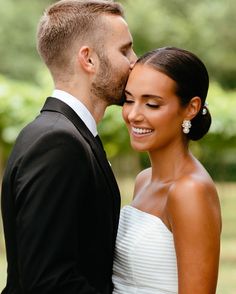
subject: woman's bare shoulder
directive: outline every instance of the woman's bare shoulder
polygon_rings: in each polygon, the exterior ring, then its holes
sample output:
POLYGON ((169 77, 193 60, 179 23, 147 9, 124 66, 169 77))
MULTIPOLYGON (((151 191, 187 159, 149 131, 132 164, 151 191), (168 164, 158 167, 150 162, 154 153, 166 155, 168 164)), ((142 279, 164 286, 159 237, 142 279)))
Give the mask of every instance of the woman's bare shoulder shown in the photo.
POLYGON ((170 218, 170 222, 181 220, 182 225, 186 221, 192 222, 199 221, 205 221, 207 217, 212 219, 213 222, 217 221, 221 227, 220 204, 218 194, 214 183, 210 177, 207 173, 191 173, 193 174, 186 175, 182 177, 173 183, 169 191, 168 199, 167 204, 167 211, 170 218))
POLYGON ((134 195, 136 195, 138 191, 140 191, 146 184, 149 180, 151 176, 151 168, 147 168, 147 169, 142 170, 137 176, 135 180, 134 195))

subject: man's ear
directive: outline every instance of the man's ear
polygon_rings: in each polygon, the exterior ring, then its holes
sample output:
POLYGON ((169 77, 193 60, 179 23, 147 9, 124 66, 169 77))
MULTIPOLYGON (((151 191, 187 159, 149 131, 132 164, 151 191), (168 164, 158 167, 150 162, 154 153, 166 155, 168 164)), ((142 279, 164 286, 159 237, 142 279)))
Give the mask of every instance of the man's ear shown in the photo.
POLYGON ((95 71, 95 66, 94 55, 91 48, 87 46, 82 46, 79 51, 78 54, 78 61, 83 69, 87 72, 90 73, 94 73, 95 71))
POLYGON ((201 107, 201 98, 197 96, 196 96, 192 98, 189 103, 186 109, 185 115, 185 119, 191 120, 192 119, 197 115, 201 107))

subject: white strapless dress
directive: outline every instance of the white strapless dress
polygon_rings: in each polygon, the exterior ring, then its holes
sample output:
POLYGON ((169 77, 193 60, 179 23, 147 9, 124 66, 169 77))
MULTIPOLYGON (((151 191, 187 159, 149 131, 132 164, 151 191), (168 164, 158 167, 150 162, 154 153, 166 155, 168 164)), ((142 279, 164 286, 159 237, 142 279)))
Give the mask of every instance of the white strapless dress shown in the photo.
POLYGON ((140 210, 132 206, 128 205, 122 208, 120 218, 118 233, 116 242, 115 255, 112 278, 114 285, 113 294, 176 294, 178 291, 177 264, 173 238, 172 234, 160 218, 140 210))

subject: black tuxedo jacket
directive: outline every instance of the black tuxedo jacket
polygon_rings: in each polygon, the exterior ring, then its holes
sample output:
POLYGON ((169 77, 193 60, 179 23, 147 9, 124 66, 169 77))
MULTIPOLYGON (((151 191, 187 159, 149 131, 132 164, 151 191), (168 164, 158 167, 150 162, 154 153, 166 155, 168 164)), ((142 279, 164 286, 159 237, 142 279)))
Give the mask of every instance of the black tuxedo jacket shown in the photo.
POLYGON ((120 197, 118 187, 104 151, 83 122, 69 106, 57 99, 49 97, 46 102, 40 114, 34 121, 24 128, 18 137, 7 165, 4 176, 2 190, 2 212, 7 254, 8 268, 7 286, 2 293, 64 294, 112 293, 111 281, 113 252, 117 230, 120 207, 120 197))

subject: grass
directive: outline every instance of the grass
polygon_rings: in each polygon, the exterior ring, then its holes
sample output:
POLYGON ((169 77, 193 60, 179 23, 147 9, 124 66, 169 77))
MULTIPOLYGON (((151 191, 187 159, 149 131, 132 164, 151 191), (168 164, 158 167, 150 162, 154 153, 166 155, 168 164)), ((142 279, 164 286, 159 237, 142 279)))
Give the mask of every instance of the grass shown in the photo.
MULTIPOLYGON (((235 227, 236 221, 236 183, 221 183, 217 185, 221 203, 223 224, 222 239, 222 243, 220 263, 219 277, 218 281, 217 294, 236 294, 236 231, 235 227)), ((122 180, 118 180, 120 186, 122 198, 122 205, 130 203, 133 191, 132 184, 134 179, 127 179, 122 180)), ((6 263, 3 237, 0 233, 0 292, 4 288, 6 279, 6 263)), ((1 227, 0 232, 1 234, 1 227)))

